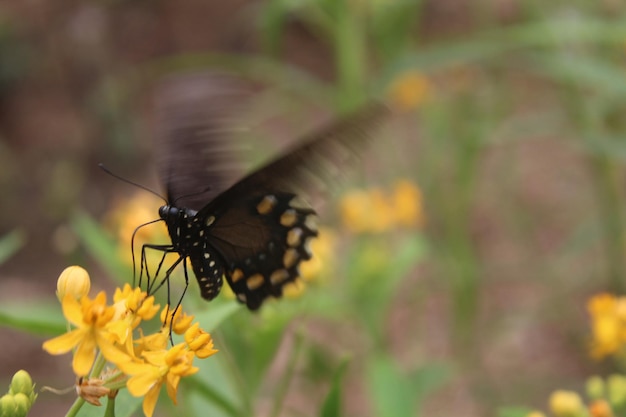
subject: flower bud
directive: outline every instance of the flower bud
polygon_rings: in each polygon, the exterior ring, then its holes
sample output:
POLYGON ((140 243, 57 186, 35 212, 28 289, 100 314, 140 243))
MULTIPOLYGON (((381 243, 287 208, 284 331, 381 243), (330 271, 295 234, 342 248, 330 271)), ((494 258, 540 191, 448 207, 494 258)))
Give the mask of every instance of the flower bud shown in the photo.
POLYGON ((29 397, 33 392, 34 385, 30 376, 27 371, 23 370, 18 370, 14 375, 11 381, 9 393, 13 394, 22 393, 29 397))
POLYGON ((32 404, 28 396, 23 393, 18 393, 13 396, 15 404, 15 412, 14 417, 26 417, 30 409, 32 404))
POLYGON ((586 382, 586 393, 589 398, 593 400, 603 399, 605 395, 605 385, 604 381, 601 377, 596 375, 589 378, 586 382))
POLYGON ((611 405, 616 408, 620 408, 626 405, 626 376, 615 374, 611 375, 607 378, 607 385, 608 399, 611 405))
POLYGON ((82 296, 87 295, 90 289, 90 279, 86 270, 78 266, 69 266, 60 275, 57 281, 57 296, 61 302, 66 294, 70 294, 77 300, 81 298, 82 296))
POLYGON ((578 417, 583 415, 584 406, 580 397, 577 393, 572 391, 559 390, 552 393, 549 400, 549 406, 552 413, 557 417, 578 417))
POLYGON ((6 394, 0 398, 0 417, 11 417, 15 416, 16 412, 16 403, 13 395, 6 394))

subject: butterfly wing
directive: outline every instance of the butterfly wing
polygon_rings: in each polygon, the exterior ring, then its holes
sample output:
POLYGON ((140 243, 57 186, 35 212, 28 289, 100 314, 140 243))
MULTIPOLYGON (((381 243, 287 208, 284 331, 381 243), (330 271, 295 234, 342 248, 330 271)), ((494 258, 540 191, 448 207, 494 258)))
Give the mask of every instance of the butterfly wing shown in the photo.
POLYGON ((172 77, 162 82, 156 94, 157 156, 158 173, 162 182, 166 187, 167 200, 176 206, 199 210, 234 182, 242 173, 237 161, 238 152, 232 140, 232 134, 235 129, 236 123, 233 119, 250 96, 253 87, 240 80, 225 75, 203 73, 172 77))
POLYGON ((312 257, 308 244, 317 234, 315 211, 300 198, 305 189, 307 194, 315 190, 322 191, 335 181, 338 173, 344 173, 373 129, 387 113, 387 108, 380 104, 373 104, 350 116, 334 123, 305 139, 302 144, 247 176, 222 193, 196 214, 197 221, 206 223, 207 243, 221 255, 227 280, 240 301, 253 310, 258 308, 268 296, 280 297, 285 284, 293 281, 299 274, 298 268, 301 262, 312 257))

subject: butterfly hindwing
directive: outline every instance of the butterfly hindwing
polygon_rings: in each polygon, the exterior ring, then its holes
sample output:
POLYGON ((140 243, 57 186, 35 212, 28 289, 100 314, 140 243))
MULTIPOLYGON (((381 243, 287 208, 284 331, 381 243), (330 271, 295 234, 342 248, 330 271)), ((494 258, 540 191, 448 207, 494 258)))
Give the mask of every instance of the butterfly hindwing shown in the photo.
MULTIPOLYGON (((311 258, 310 241, 317 236, 316 215, 313 209, 292 193, 277 192, 248 197, 234 202, 235 207, 224 212, 221 216, 217 215, 211 227, 208 242, 218 252, 225 263, 225 277, 239 301, 246 304, 249 309, 256 310, 268 296, 280 297, 284 286, 299 277, 299 266, 301 262, 311 258)), ((202 217, 202 211, 197 215, 202 217)))

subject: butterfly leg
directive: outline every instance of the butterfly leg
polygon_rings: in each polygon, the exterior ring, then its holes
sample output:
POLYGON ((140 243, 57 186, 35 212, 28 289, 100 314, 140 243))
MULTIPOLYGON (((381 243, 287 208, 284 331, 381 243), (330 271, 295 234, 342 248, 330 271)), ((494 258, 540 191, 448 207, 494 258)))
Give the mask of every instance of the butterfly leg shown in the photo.
MULTIPOLYGON (((139 279, 139 285, 141 288, 144 270, 145 267, 146 278, 147 276, 146 291, 148 294, 152 294, 157 291, 152 289, 153 285, 154 286, 166 257, 170 253, 175 252, 173 245, 159 245, 145 244, 142 245, 141 258, 140 272, 139 279), (153 280, 149 271, 148 263, 146 254, 148 249, 150 249, 162 252, 163 254, 159 263, 153 280)), ((162 283, 156 288, 159 289, 162 283)), ((166 274, 166 278, 170 275, 166 274)))

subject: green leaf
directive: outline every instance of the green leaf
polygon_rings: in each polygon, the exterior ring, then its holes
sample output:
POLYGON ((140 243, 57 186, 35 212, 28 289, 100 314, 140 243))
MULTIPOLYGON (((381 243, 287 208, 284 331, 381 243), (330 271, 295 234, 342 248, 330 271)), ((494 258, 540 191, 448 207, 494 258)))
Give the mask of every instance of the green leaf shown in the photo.
POLYGON ((341 416, 342 384, 347 368, 349 361, 348 357, 341 362, 333 376, 333 378, 330 390, 324 402, 320 411, 320 417, 339 417, 341 416))
POLYGON ((434 364, 426 366, 411 373, 403 373, 390 357, 381 357, 372 361, 368 369, 368 378, 370 397, 374 404, 375 414, 379 417, 391 417, 415 415, 415 410, 423 401, 428 394, 443 384, 447 378, 448 370, 445 366, 434 364))
POLYGON ((23 245, 25 241, 25 237, 23 233, 19 230, 15 230, 3 236, 0 240, 0 264, 4 263, 8 259, 16 253, 23 245))
POLYGON ((223 322, 237 312, 241 310, 241 305, 234 301, 230 300, 226 301, 216 301, 207 305, 205 309, 195 315, 196 319, 204 330, 211 332, 218 328, 223 322))
POLYGON ((27 302, 13 303, 5 302, 0 307, 0 326, 3 326, 43 336, 57 335, 66 331, 66 323, 62 315, 60 305, 49 301, 37 302, 27 302))

